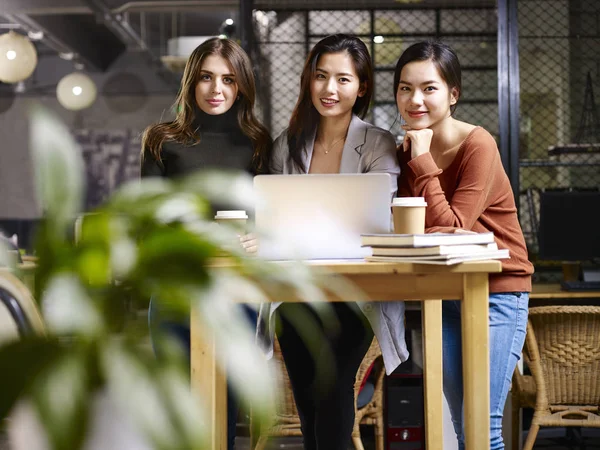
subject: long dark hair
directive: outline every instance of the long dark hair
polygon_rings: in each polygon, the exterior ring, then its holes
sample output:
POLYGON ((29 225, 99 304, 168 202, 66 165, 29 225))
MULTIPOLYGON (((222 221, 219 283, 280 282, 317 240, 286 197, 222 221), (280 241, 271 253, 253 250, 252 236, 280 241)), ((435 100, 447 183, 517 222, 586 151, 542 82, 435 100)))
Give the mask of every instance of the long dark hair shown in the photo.
MULTIPOLYGON (((450 90, 456 89, 456 101, 462 92, 461 69, 458 57, 452 48, 442 42, 436 41, 424 41, 413 44, 404 51, 400 57, 397 63, 394 75, 393 94, 393 98, 396 98, 402 69, 409 63, 417 61, 424 61, 431 60, 438 70, 442 79, 446 82, 450 90)), ((456 109, 457 103, 450 106, 451 114, 456 109)))
POLYGON ((373 91, 373 69, 371 59, 367 48, 363 41, 356 37, 345 34, 334 34, 323 39, 314 46, 306 58, 300 80, 300 93, 289 123, 287 138, 290 160, 302 171, 306 171, 302 159, 302 153, 308 137, 314 130, 318 124, 319 114, 312 102, 311 95, 311 81, 315 75, 318 61, 322 54, 346 52, 351 58, 361 86, 364 90, 364 95, 357 99, 352 109, 353 113, 362 118, 367 114, 373 91))
POLYGON ((142 139, 142 158, 150 156, 160 162, 160 155, 163 144, 167 141, 173 141, 186 145, 194 145, 201 141, 194 123, 196 106, 195 89, 200 79, 200 71, 204 60, 207 56, 214 55, 222 57, 230 64, 233 70, 238 89, 238 98, 236 102, 238 109, 238 123, 242 132, 251 140, 254 150, 252 165, 256 173, 266 172, 272 144, 270 136, 266 128, 256 118, 253 111, 256 97, 255 79, 250 61, 246 53, 235 41, 229 39, 213 38, 205 41, 194 50, 187 61, 182 78, 180 88, 174 106, 176 117, 172 122, 155 124, 148 127, 144 132, 142 139))

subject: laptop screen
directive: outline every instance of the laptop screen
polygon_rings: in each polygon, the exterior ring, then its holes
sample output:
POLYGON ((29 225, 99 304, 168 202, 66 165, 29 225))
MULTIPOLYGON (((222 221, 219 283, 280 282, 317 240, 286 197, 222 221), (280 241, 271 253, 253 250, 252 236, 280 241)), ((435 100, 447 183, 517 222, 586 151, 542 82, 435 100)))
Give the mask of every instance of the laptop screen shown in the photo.
POLYGON ((256 228, 261 237, 258 252, 259 257, 276 260, 287 259, 348 259, 363 258, 369 255, 369 250, 361 247, 360 235, 364 233, 389 233, 391 221, 390 205, 392 192, 391 175, 383 173, 369 174, 319 174, 297 175, 260 175, 253 178, 258 203, 256 207, 256 228))

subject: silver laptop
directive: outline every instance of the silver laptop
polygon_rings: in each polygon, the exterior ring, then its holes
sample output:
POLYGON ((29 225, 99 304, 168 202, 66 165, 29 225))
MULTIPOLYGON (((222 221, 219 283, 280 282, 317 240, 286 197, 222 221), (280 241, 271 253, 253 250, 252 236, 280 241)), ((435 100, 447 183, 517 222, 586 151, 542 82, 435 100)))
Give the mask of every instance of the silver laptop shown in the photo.
POLYGON ((372 174, 320 174, 298 175, 261 175, 254 177, 254 186, 257 199, 256 212, 256 228, 260 236, 258 256, 265 259, 276 260, 299 259, 358 259, 370 255, 369 249, 361 248, 361 233, 390 233, 391 211, 390 174, 372 174))

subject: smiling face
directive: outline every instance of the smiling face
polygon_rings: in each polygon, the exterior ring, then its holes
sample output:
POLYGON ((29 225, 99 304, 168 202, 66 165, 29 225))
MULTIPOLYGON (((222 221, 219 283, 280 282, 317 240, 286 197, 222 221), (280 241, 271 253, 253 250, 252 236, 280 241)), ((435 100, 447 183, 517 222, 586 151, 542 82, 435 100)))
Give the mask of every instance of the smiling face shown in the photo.
POLYGON ((360 81, 355 69, 353 60, 347 52, 327 53, 320 56, 317 62, 316 69, 310 84, 310 90, 312 103, 322 117, 343 117, 352 113, 352 109, 358 97, 364 95, 364 91, 361 87, 360 81))
POLYGON ((434 128, 439 123, 450 117, 451 113, 450 107, 457 102, 457 90, 449 88, 446 82, 441 76, 437 67, 431 60, 409 62, 402 69, 396 97, 396 101, 399 113, 405 120, 408 126, 414 129, 434 128))
POLYGON ((200 77, 195 89, 195 98, 199 108, 204 112, 211 115, 225 114, 233 105, 236 99, 238 92, 238 88, 232 68, 223 57, 216 55, 208 55, 202 62, 200 77))

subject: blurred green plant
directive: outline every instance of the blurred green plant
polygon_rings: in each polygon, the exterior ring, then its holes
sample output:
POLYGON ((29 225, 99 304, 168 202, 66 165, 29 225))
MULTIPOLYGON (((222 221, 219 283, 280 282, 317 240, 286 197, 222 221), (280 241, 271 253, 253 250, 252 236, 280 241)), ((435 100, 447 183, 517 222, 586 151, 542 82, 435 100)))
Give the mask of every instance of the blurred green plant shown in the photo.
POLYGON ((158 361, 150 349, 146 327, 127 327, 128 306, 146 307, 151 296, 160 301, 160 307, 184 318, 195 308, 201 328, 215 335, 219 365, 225 366, 242 399, 263 419, 271 414, 276 392, 264 358, 254 343, 254 332, 235 301, 258 305, 269 298, 282 299, 292 295, 304 300, 323 300, 323 286, 341 296, 357 296, 347 285, 324 278, 300 264, 277 265, 247 257, 239 245, 233 245, 238 231, 213 224, 209 204, 228 202, 242 209, 251 209, 251 178, 235 173, 205 173, 176 182, 164 179, 146 179, 126 184, 101 207, 86 216, 74 242, 73 223, 81 209, 84 190, 84 166, 79 151, 67 129, 47 112, 36 108, 31 115, 31 146, 38 197, 45 216, 36 234, 36 249, 39 260, 35 276, 35 299, 39 299, 48 331, 47 336, 32 336, 0 347, 0 418, 12 417, 15 427, 18 416, 27 427, 24 433, 40 442, 38 447, 30 445, 29 449, 73 450, 98 448, 94 434, 104 433, 104 441, 127 423, 148 449, 205 449, 202 402, 190 393, 187 357, 167 340, 160 344, 166 357, 158 361), (226 267, 215 267, 212 263, 217 256, 229 258, 226 267))

